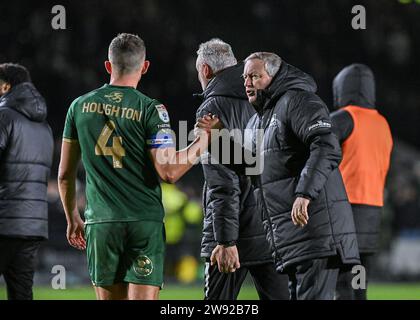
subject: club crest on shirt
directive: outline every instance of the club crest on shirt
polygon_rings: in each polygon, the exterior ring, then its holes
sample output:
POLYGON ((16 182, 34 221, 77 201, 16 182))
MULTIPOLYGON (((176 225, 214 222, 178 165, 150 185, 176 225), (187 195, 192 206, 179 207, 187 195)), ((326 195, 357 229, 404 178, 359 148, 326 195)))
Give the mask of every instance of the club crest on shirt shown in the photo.
POLYGON ((155 108, 157 109, 159 117, 163 122, 167 123, 171 120, 169 120, 169 115, 167 111, 165 106, 162 104, 158 105, 156 105, 155 108))
POLYGON ((119 103, 122 101, 123 97, 123 93, 121 92, 114 91, 109 94, 104 96, 105 97, 114 102, 119 103))
POLYGON ((138 256, 134 263, 133 268, 136 274, 142 277, 144 277, 148 276, 152 273, 154 268, 153 263, 151 259, 145 255, 141 255, 139 256, 138 256))

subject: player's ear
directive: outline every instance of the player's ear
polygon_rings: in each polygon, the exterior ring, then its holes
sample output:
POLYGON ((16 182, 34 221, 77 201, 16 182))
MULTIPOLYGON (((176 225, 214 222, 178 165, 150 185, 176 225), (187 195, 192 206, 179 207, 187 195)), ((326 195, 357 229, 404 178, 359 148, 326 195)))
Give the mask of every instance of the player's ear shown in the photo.
POLYGON ((111 74, 112 72, 112 66, 110 61, 106 61, 104 62, 105 68, 108 74, 111 74))
POLYGON ((204 63, 203 66, 203 73, 206 79, 212 79, 214 75, 212 70, 210 66, 209 65, 204 63))
POLYGON ((10 83, 4 82, 2 82, 0 88, 0 96, 1 96, 5 94, 10 91, 11 87, 10 83))
POLYGON ((141 73, 142 75, 146 73, 147 72, 150 65, 150 61, 146 60, 145 60, 142 67, 141 73))

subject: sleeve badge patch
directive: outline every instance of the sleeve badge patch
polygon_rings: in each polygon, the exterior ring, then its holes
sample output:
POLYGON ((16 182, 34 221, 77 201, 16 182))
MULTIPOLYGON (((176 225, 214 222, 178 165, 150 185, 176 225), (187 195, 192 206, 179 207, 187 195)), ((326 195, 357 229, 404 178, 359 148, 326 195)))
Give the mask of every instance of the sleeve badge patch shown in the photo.
POLYGON ((157 109, 159 117, 163 122, 167 123, 171 120, 169 120, 169 115, 167 111, 165 106, 162 104, 158 105, 156 105, 155 108, 157 109))
POLYGON ((309 126, 308 131, 310 131, 322 128, 331 128, 331 122, 330 124, 329 120, 318 120, 316 123, 309 126))

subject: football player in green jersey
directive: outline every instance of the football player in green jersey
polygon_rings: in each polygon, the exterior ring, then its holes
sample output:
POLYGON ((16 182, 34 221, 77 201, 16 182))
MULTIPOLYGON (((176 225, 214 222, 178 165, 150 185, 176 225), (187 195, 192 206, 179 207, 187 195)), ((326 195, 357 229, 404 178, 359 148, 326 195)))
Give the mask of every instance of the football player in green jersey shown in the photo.
POLYGON ((72 246, 87 251, 89 273, 98 299, 157 299, 163 283, 163 270, 165 246, 164 215, 159 178, 167 182, 175 182, 195 164, 210 142, 210 130, 219 126, 219 119, 207 115, 196 123, 196 138, 186 149, 176 151, 168 113, 164 105, 136 90, 138 83, 149 67, 149 61, 145 60, 145 44, 137 35, 121 34, 111 41, 105 67, 110 76, 110 83, 76 99, 69 108, 64 129, 58 178, 60 194, 67 220, 67 239, 72 246), (86 198, 85 221, 83 222, 77 209, 75 185, 77 166, 81 158, 86 171, 86 198))

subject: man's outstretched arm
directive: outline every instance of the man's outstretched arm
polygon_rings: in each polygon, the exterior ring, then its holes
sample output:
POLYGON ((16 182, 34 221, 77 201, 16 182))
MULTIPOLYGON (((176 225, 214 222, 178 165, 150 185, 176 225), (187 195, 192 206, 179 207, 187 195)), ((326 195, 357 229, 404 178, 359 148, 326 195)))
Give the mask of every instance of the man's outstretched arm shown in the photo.
POLYGON ((154 148, 149 150, 149 153, 155 168, 160 178, 166 182, 173 183, 177 181, 197 163, 200 158, 200 156, 208 147, 210 143, 211 133, 211 129, 218 129, 219 125, 219 118, 207 116, 198 120, 196 127, 196 138, 188 147, 178 151, 176 151, 175 147, 168 147, 154 148))
POLYGON ((188 147, 178 151, 173 147, 157 148, 149 150, 151 159, 160 178, 164 181, 170 183, 176 183, 184 174, 190 170, 193 165, 197 162, 202 152, 207 148, 208 144, 204 141, 205 139, 196 138, 188 147))
POLYGON ((77 168, 80 158, 80 147, 78 141, 65 139, 62 143, 61 156, 58 177, 58 184, 60 196, 66 217, 67 223, 67 239, 70 245, 78 249, 82 250, 86 248, 86 243, 84 237, 84 224, 77 209, 76 190, 76 182, 77 168))

